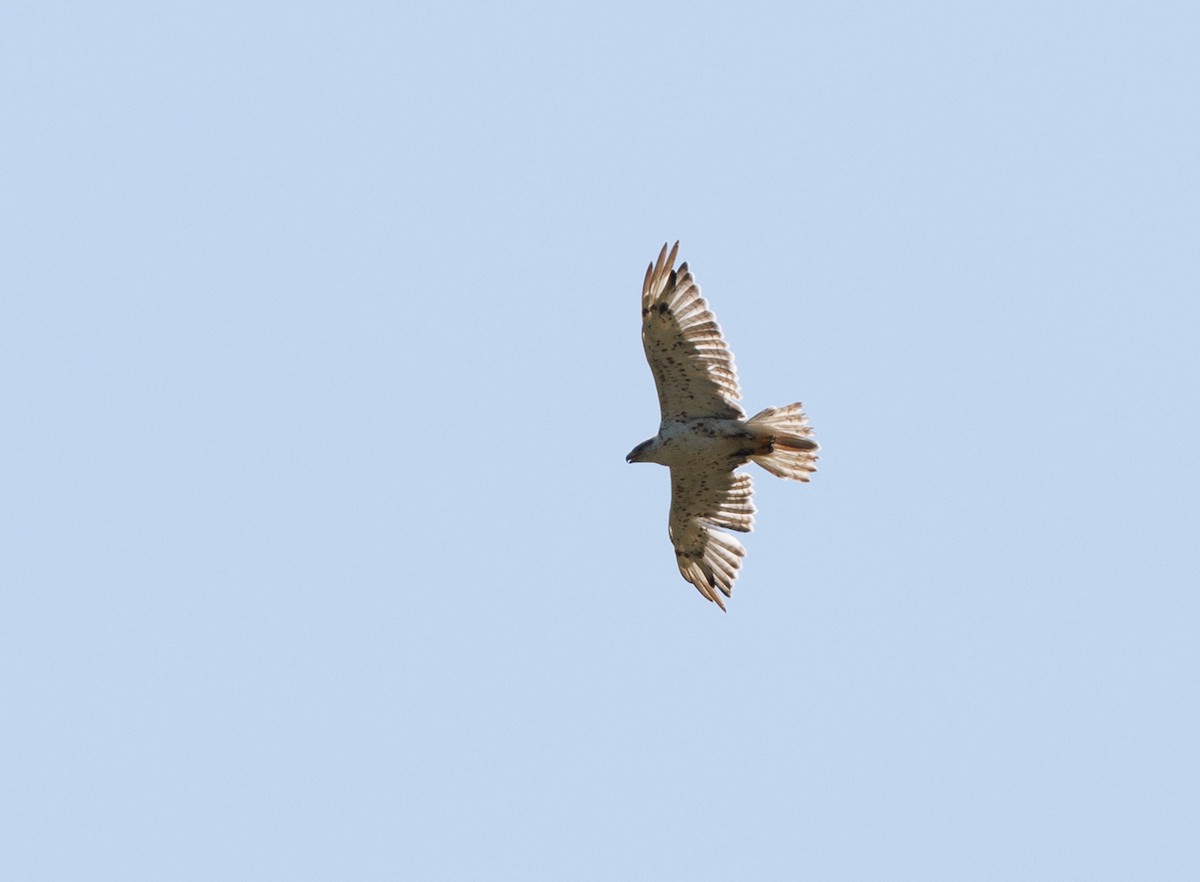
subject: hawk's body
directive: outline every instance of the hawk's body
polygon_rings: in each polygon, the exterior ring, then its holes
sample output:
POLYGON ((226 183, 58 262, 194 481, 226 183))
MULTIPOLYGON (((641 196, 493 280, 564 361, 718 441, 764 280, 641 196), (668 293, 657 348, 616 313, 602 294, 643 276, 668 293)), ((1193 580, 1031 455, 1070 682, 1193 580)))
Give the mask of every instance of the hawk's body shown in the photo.
POLYGON ((710 600, 725 608, 721 595, 730 596, 744 550, 736 539, 712 526, 747 532, 752 528, 754 511, 750 476, 733 471, 751 459, 777 476, 807 481, 815 466, 817 446, 800 403, 764 410, 748 420, 737 402, 740 396, 733 359, 686 263, 674 270, 678 242, 668 255, 666 244, 646 273, 642 297, 643 343, 659 395, 662 422, 657 436, 637 446, 626 459, 631 462, 656 462, 671 468, 672 498, 668 528, 682 575, 710 600))

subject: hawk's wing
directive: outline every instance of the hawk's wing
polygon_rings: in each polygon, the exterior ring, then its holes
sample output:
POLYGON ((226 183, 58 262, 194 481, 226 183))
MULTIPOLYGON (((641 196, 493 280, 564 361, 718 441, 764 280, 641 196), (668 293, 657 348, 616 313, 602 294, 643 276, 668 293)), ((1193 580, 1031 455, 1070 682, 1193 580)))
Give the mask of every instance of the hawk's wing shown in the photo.
POLYGON ((676 272, 673 265, 680 245, 677 241, 668 255, 665 243, 656 263, 648 267, 643 287, 642 306, 644 350, 656 383, 663 422, 701 418, 743 418, 744 413, 736 402, 740 395, 733 359, 722 337, 720 329, 685 262, 676 272))
POLYGON ((706 597, 725 609, 721 594, 729 598, 745 550, 734 537, 709 527, 723 527, 744 532, 750 531, 753 523, 752 483, 749 475, 733 473, 714 464, 698 464, 697 468, 676 466, 671 468, 672 498, 669 519, 669 531, 682 575, 706 597))

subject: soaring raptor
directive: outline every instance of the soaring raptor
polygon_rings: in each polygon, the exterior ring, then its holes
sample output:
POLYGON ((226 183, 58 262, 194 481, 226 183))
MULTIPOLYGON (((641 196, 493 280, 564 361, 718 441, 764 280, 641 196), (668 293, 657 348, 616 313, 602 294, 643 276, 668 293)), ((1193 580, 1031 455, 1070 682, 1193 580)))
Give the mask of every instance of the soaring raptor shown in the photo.
POLYGON ((776 476, 807 482, 815 467, 817 445, 800 402, 779 408, 769 407, 747 420, 737 401, 740 397, 733 359, 719 327, 686 263, 674 268, 679 242, 668 253, 667 244, 647 270, 642 293, 642 340, 659 396, 661 419, 658 435, 636 446, 626 457, 628 462, 654 462, 670 467, 672 494, 668 531, 684 578, 724 610, 745 551, 736 538, 713 527, 749 532, 753 527, 752 478, 734 471, 750 460, 776 476))

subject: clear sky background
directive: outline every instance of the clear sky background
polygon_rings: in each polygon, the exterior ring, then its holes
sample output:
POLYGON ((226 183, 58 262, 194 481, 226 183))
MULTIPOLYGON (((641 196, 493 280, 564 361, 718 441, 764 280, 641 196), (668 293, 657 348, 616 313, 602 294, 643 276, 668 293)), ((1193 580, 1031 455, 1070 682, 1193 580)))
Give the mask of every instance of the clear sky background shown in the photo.
POLYGON ((446 879, 1189 880, 1200 878, 1200 344, 1200 8, 1194 3, 505 4, 61 3, 8 4, 0 22, 3 534, 0 562, 0 876, 6 879, 446 879), (734 350, 749 410, 803 399, 824 451, 812 484, 785 483, 755 469, 759 521, 727 615, 680 579, 666 533, 667 471, 623 457, 658 428, 657 402, 638 336, 641 276, 664 241, 678 239, 734 350))

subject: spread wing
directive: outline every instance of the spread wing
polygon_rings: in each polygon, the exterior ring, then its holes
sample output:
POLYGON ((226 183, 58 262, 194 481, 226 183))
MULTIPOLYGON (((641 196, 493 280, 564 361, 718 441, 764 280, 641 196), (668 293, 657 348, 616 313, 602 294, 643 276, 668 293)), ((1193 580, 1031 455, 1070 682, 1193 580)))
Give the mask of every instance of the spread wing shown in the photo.
POLYGON ((665 243, 656 263, 648 267, 643 287, 642 306, 644 350, 656 383, 663 422, 701 418, 742 418, 745 414, 736 402, 740 396, 733 358, 722 336, 720 329, 685 262, 675 271, 674 263, 679 247, 677 241, 668 255, 665 243))
POLYGON ((725 610, 721 595, 730 596, 745 551, 741 543, 728 534, 709 528, 720 527, 746 532, 751 530, 753 522, 752 484, 749 475, 733 473, 710 463, 695 468, 675 466, 671 468, 672 499, 669 518, 669 531, 681 573, 704 596, 725 610))

